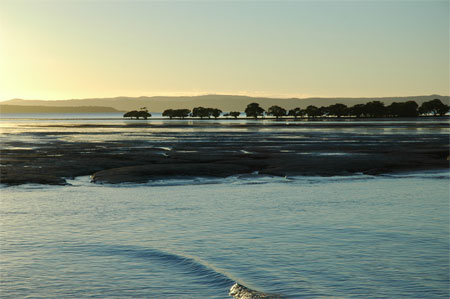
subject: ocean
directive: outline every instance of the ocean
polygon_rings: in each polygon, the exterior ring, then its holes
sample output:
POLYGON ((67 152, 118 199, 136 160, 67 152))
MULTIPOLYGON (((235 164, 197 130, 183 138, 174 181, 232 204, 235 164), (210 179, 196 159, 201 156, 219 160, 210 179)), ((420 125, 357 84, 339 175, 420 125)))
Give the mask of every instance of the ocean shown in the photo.
MULTIPOLYGON (((0 196, 0 298, 230 298, 228 291, 235 282, 259 291, 291 298, 449 298, 449 221, 450 175, 448 171, 422 171, 378 176, 362 175, 323 177, 276 177, 253 174, 217 179, 205 178, 158 180, 143 184, 98 185, 90 183, 88 176, 69 179, 67 186, 27 185, 1 187, 0 196)), ((3 139, 25 137, 27 125, 37 120, 19 120, 24 127, 17 127, 17 120, 2 121, 3 139)))

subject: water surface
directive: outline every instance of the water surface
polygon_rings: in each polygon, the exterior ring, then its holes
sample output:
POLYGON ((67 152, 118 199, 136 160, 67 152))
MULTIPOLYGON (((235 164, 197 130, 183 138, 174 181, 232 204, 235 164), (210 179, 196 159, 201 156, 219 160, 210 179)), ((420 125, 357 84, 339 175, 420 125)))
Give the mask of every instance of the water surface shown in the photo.
POLYGON ((41 297, 56 298, 106 298, 129 297, 152 298, 227 298, 228 289, 236 281, 254 289, 295 298, 335 297, 340 298, 449 298, 449 172, 434 172, 375 177, 362 175, 324 178, 312 177, 277 178, 253 175, 214 180, 205 179, 157 181, 142 185, 92 185, 86 176, 70 181, 72 185, 55 187, 32 185, 2 188, 1 193, 1 265, 1 298, 41 297))

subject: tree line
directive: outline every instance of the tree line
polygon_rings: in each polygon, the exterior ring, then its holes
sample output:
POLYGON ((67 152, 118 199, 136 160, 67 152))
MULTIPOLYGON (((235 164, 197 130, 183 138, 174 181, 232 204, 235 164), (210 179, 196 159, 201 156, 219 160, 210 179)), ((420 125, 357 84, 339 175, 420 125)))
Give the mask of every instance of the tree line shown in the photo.
POLYGON ((173 117, 184 118, 189 116, 192 117, 200 117, 201 119, 206 118, 210 118, 212 117, 217 118, 222 114, 222 110, 215 108, 211 108, 197 107, 192 110, 192 112, 188 109, 168 109, 164 111, 162 115, 168 117, 172 119, 173 117))
MULTIPOLYGON (((335 117, 339 118, 344 117, 354 117, 359 118, 364 117, 373 118, 396 117, 415 117, 422 115, 444 116, 450 109, 449 105, 444 104, 440 99, 435 99, 424 103, 420 106, 414 101, 398 102, 394 102, 387 106, 383 102, 377 101, 373 101, 363 104, 359 104, 349 107, 347 105, 339 103, 324 107, 317 107, 313 105, 309 105, 304 110, 298 107, 293 109, 288 110, 276 105, 269 107, 267 111, 255 103, 248 104, 244 112, 247 117, 258 118, 266 115, 275 117, 278 119, 284 117, 304 118, 335 117)), ((183 119, 187 117, 212 118, 210 117, 218 118, 222 113, 221 109, 213 108, 196 107, 192 111, 188 109, 167 109, 161 115, 171 118, 179 118, 183 119)), ((131 111, 124 114, 124 117, 129 117, 138 119, 141 117, 145 119, 151 115, 144 106, 140 111, 131 111)), ((237 118, 241 113, 237 111, 222 114, 225 117, 232 117, 237 118)))
POLYGON ((148 119, 146 118, 151 117, 151 115, 148 111, 146 107, 142 107, 138 112, 138 110, 134 110, 127 112, 123 115, 123 117, 127 117, 134 118, 138 119, 142 117, 144 119, 148 119))

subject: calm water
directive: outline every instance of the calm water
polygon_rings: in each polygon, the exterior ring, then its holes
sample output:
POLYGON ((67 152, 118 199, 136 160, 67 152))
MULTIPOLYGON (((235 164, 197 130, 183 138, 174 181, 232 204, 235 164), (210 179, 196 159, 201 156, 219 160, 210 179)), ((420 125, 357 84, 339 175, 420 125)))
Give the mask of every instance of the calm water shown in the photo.
POLYGON ((245 119, 229 120, 225 119, 211 120, 174 120, 163 119, 133 120, 123 119, 120 114, 114 113, 98 114, 8 114, 0 115, 0 143, 4 149, 11 148, 34 149, 39 145, 55 141, 74 142, 118 142, 122 140, 134 140, 148 142, 157 142, 159 146, 165 142, 169 146, 175 142, 174 135, 178 139, 188 139, 193 142, 216 138, 216 133, 220 132, 224 142, 233 136, 227 134, 241 133, 261 139, 273 137, 295 139, 307 142, 311 134, 321 133, 324 142, 343 135, 347 143, 355 142, 352 138, 358 136, 373 140, 374 144, 380 141, 378 135, 389 135, 396 140, 406 139, 410 142, 436 139, 441 136, 450 134, 450 118, 393 119, 377 120, 307 121, 277 121, 269 119, 255 121, 245 119), (412 133, 416 137, 411 139, 412 133))
MULTIPOLYGON (((0 297, 5 298, 110 298, 127 297, 150 298, 227 298, 228 290, 235 281, 258 290, 294 298, 369 298, 449 298, 449 172, 431 172, 377 177, 360 175, 345 177, 317 178, 309 177, 281 178, 253 175, 214 180, 206 179, 157 181, 142 185, 93 185, 86 176, 70 181, 71 186, 51 186, 29 185, 0 188, 0 297)), ((131 138, 172 142, 161 130, 197 135, 218 130, 234 132, 256 130, 263 135, 276 130, 299 136, 311 131, 322 132, 330 139, 334 134, 393 135, 415 134, 419 138, 435 138, 449 133, 448 119, 428 126, 414 126, 414 121, 388 122, 381 126, 366 121, 361 128, 349 127, 331 128, 314 122, 305 126, 253 128, 250 121, 240 120, 230 123, 205 122, 188 128, 189 121, 168 127, 165 120, 152 120, 137 128, 134 121, 95 119, 76 119, 64 120, 31 118, 0 119, 0 142, 7 147, 38 146, 54 139, 73 141, 118 140, 131 138)))
POLYGON ((72 186, 54 187, 33 185, 3 188, 1 194, 1 298, 37 297, 74 298, 88 297, 207 298, 227 298, 227 290, 236 281, 258 290, 282 294, 288 297, 311 298, 322 297, 449 298, 449 174, 445 172, 378 177, 362 176, 322 178, 299 177, 290 179, 254 176, 213 180, 155 182, 145 185, 100 186, 91 184, 84 177, 71 181, 72 186))

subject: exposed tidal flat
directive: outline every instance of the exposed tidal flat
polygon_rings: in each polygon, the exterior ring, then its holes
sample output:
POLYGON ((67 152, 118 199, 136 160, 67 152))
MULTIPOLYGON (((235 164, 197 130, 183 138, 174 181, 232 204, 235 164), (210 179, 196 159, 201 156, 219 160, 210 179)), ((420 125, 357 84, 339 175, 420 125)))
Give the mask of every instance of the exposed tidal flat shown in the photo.
POLYGON ((323 121, 225 120, 151 120, 147 121, 87 119, 1 119, 1 183, 8 185, 29 183, 52 184, 65 184, 67 178, 90 175, 93 183, 142 183, 154 180, 193 177, 223 177, 256 173, 284 177, 303 175, 334 176, 360 173, 376 175, 397 172, 440 169, 448 169, 449 141, 450 126, 448 118, 427 118, 421 119, 347 121, 323 121))

